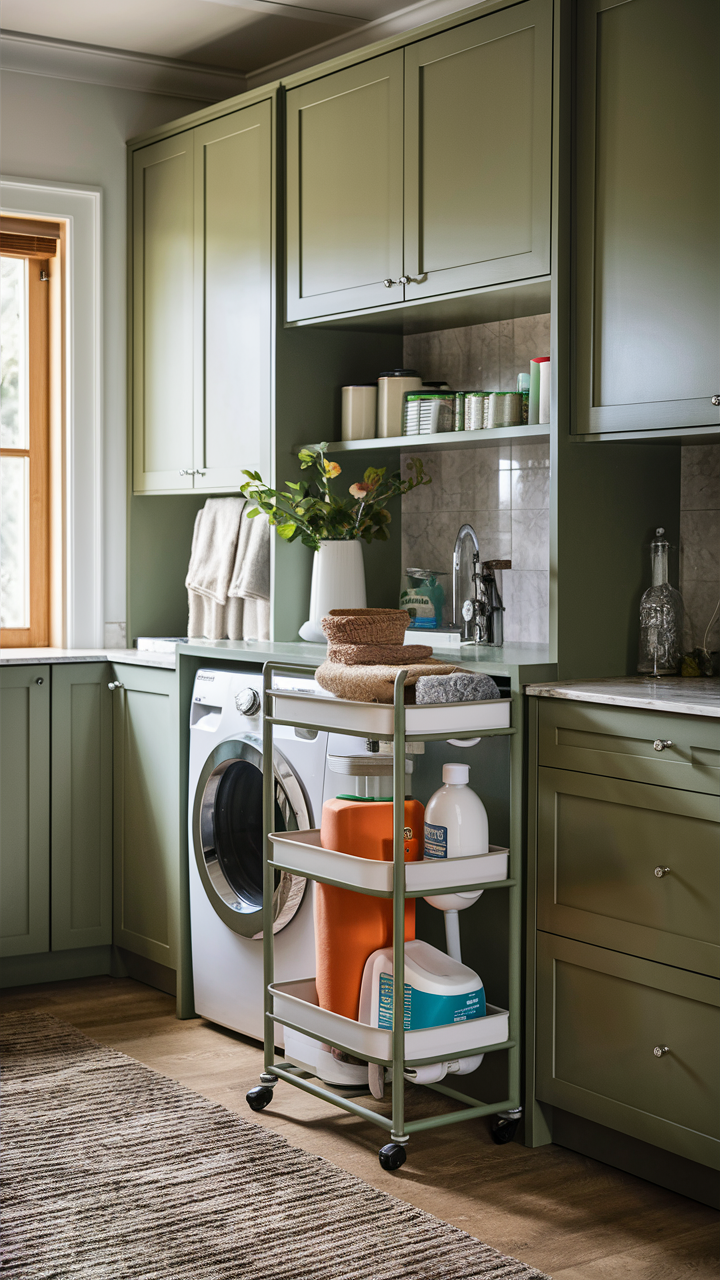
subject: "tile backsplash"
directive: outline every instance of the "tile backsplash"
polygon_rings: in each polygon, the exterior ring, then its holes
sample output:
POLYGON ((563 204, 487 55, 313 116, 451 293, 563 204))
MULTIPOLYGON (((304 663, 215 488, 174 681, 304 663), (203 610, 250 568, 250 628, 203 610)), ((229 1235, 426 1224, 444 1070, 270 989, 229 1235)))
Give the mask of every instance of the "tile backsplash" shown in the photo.
MULTIPOLYGON (((680 562, 680 589, 684 598, 686 614, 686 643, 689 648, 702 645, 705 633, 720 595, 720 444, 683 446, 681 469, 680 562)), ((720 610, 708 634, 706 645, 711 652, 720 650, 720 610)))
MULTIPOLYGON (((452 557, 456 536, 462 523, 470 523, 478 536, 481 559, 511 559, 513 568, 501 574, 501 591, 505 606, 504 631, 506 641, 548 643, 549 539, 549 444, 538 442, 530 444, 501 444, 497 446, 427 451, 409 446, 413 456, 420 456, 433 482, 402 498, 402 569, 409 566, 446 571, 444 623, 452 622, 452 557)), ((550 316, 544 315, 408 336, 404 339, 404 366, 416 369, 426 381, 445 379, 455 389, 515 390, 518 373, 528 371, 531 356, 549 354, 550 316)), ((466 539, 462 565, 460 600, 471 595, 471 543, 466 539)))

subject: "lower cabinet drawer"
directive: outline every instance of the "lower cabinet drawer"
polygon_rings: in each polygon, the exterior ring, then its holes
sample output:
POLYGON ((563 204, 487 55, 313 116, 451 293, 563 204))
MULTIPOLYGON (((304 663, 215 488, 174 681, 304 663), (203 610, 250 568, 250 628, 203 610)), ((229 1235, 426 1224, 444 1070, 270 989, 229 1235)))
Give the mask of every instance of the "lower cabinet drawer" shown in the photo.
POLYGON ((712 976, 720 976, 720 800, 712 796, 554 768, 540 768, 538 794, 538 927, 545 931, 712 976))
POLYGON ((537 1097, 543 1101, 703 1164, 718 1167, 720 1163, 720 984, 713 979, 541 932, 537 936, 537 1097))

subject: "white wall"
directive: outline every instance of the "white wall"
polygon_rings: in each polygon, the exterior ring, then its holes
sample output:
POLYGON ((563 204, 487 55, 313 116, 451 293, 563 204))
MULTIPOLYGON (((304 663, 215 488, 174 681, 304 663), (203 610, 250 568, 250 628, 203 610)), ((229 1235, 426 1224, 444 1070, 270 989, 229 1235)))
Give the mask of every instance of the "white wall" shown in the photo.
POLYGON ((125 620, 126 372, 126 139, 200 108, 204 102, 193 99, 3 70, 0 86, 1 156, 3 174, 102 188, 103 297, 104 616, 107 623, 125 620))

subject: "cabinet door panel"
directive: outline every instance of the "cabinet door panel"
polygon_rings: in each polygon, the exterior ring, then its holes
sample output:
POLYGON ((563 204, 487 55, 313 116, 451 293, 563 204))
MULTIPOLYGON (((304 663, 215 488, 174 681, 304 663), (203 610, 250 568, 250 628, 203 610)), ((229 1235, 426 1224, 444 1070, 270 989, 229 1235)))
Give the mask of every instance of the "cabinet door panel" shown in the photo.
POLYGON ((28 667, 7 666, 0 671, 0 956, 12 956, 41 953, 49 950, 50 802, 50 669, 46 666, 33 665, 28 667))
POLYGON ((171 969, 177 968, 179 891, 179 815, 177 737, 174 727, 175 703, 175 672, 117 665, 116 674, 124 687, 114 694, 114 943, 171 969))
POLYGON ((382 280, 402 276, 403 136, 403 51, 397 50, 287 92, 287 319, 294 320, 384 305, 403 300, 403 286, 385 287, 382 280))
POLYGON ((193 132, 187 132, 135 152, 133 162, 133 389, 134 492, 175 491, 192 488, 192 475, 180 476, 181 470, 193 470, 193 132))
POLYGON ((551 56, 552 10, 550 0, 530 0, 414 44, 406 49, 406 107, 405 270, 413 279, 406 287, 407 299, 527 278, 549 272, 552 65, 551 56))
POLYGON ((720 7, 715 0, 695 0, 679 9, 674 0, 582 0, 579 6, 577 171, 578 175, 578 431, 595 432, 720 424, 720 411, 711 404, 712 395, 720 391, 720 7))
POLYGON ((720 1111, 718 1094, 720 1039, 720 996, 717 983, 712 979, 542 933, 538 935, 538 1045, 537 1098, 704 1164, 715 1166, 720 1149, 720 1111), (668 1052, 656 1057, 654 1048, 668 1048, 668 1052))
POLYGON ((58 664, 53 668, 52 709, 52 872, 51 947, 53 951, 112 943, 112 696, 108 688, 111 669, 107 663, 73 664, 58 664))
POLYGON ((272 197, 272 107, 267 100, 194 130, 195 162, 195 436, 194 467, 203 473, 195 476, 195 489, 236 489, 243 482, 242 469, 268 471, 270 452, 271 261, 272 197))
POLYGON ((720 802, 714 797, 555 769, 539 769, 538 834, 538 923, 542 929, 720 977, 720 940, 717 935, 720 904, 720 802), (667 868, 659 877, 655 868, 667 868))

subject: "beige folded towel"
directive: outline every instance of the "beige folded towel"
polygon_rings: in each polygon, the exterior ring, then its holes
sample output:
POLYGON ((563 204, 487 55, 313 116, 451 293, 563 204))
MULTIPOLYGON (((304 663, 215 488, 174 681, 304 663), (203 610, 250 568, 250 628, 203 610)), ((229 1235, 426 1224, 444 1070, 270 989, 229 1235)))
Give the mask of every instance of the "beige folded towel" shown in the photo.
POLYGON ((240 529, 231 583, 228 590, 227 615, 227 637, 234 640, 245 639, 267 640, 270 636, 270 528, 267 516, 263 513, 251 518, 244 511, 240 523, 240 529))
POLYGON ((329 661, 349 666, 382 664, 400 666, 410 663, 416 663, 432 657, 432 647, 427 645, 355 644, 329 642, 327 656, 329 661))
POLYGON ((398 672, 403 666, 407 671, 406 688, 412 688, 420 676, 451 674, 458 669, 455 665, 447 664, 437 660, 429 659, 421 663, 411 664, 356 666, 347 666, 329 661, 324 662, 315 672, 315 678, 322 688, 340 698, 364 702, 392 703, 394 698, 394 683, 398 672))
POLYGON ((246 501, 245 497, 209 498, 196 516, 189 567, 185 583, 187 589, 222 605, 226 602, 235 564, 242 512, 246 501))

